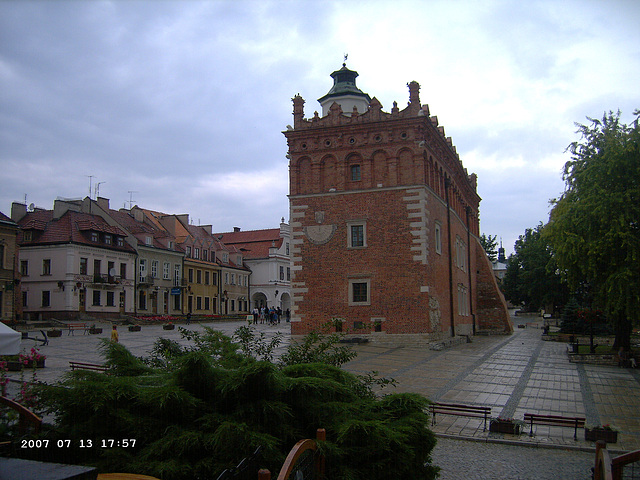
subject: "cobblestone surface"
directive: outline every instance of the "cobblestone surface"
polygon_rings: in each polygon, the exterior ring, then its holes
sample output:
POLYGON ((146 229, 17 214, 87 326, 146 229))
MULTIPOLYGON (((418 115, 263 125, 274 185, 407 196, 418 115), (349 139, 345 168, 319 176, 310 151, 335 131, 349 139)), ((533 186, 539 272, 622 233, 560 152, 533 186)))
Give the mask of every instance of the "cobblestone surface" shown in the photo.
POLYGON ((571 450, 541 448, 444 438, 440 438, 432 454, 433 463, 441 468, 439 480, 448 480, 590 480, 594 457, 594 453, 571 450))

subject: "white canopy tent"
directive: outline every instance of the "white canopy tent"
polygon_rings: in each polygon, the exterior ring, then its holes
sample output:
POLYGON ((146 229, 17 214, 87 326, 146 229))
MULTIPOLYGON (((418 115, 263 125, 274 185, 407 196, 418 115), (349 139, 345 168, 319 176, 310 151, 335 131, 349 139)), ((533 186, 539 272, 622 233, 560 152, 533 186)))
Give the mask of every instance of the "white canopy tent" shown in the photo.
POLYGON ((0 321, 0 355, 15 355, 19 353, 21 345, 21 333, 17 332, 6 325, 0 321))

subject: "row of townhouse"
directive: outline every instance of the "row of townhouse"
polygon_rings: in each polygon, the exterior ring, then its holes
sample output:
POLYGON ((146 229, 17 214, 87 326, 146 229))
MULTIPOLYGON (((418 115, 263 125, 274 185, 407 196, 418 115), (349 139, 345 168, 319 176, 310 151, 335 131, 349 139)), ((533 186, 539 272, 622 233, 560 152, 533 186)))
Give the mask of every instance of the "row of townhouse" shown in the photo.
MULTIPOLYGON (((190 224, 188 215, 174 215, 138 208, 114 210, 109 207, 109 200, 99 197, 96 201, 88 197, 82 200, 55 200, 53 210, 36 208, 28 211, 24 204, 13 203, 9 222, 17 226, 18 259, 14 261, 13 278, 19 282, 19 290, 12 301, 17 304, 14 313, 27 319, 44 318, 73 319, 86 314, 96 317, 112 318, 122 315, 219 315, 246 314, 266 296, 263 288, 251 299, 252 272, 243 256, 250 255, 254 264, 260 263, 255 249, 225 244, 220 240, 226 234, 213 234, 211 226, 196 226, 190 224)), ((281 287, 279 307, 288 302, 288 285, 260 278, 259 282, 281 287)), ((278 252, 289 248, 288 242, 279 241, 280 245, 262 260, 270 261, 283 256, 278 252)))

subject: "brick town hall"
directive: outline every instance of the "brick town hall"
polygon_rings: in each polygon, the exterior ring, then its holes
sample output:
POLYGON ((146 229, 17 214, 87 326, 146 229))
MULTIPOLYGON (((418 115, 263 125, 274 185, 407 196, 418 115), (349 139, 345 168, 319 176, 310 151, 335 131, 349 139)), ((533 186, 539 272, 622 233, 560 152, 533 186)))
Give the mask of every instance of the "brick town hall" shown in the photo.
POLYGON ((330 322, 335 331, 377 334, 419 334, 433 340, 478 333, 507 333, 513 331, 507 308, 492 271, 492 266, 479 242, 479 197, 476 191, 476 175, 467 173, 451 141, 427 106, 420 103, 418 82, 409 82, 409 104, 401 111, 395 101, 390 113, 383 111, 381 103, 356 87, 357 73, 344 65, 332 74, 334 85, 319 101, 323 116, 304 117, 304 100, 297 94, 293 99, 293 125, 284 132, 288 142, 290 165, 290 209, 292 248, 292 334, 305 334, 330 322))

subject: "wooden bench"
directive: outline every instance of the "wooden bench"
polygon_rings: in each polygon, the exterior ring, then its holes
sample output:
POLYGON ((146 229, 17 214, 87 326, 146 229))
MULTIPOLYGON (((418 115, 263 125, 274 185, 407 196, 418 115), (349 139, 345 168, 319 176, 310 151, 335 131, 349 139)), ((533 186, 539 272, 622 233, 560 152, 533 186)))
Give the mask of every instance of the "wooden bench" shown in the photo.
POLYGON ((105 365, 89 363, 81 362, 69 361, 72 370, 78 370, 76 369, 86 370, 90 370, 99 371, 107 373, 109 369, 105 365))
POLYGON ((66 324, 66 328, 68 328, 68 335, 73 335, 73 333, 77 330, 83 330, 83 334, 87 333, 89 329, 88 325, 85 323, 70 323, 66 324))
POLYGON ((484 430, 486 430, 487 425, 487 421, 490 417, 491 413, 491 407, 490 407, 456 404, 434 403, 428 406, 431 414, 432 414, 432 425, 435 425, 436 421, 436 413, 459 416, 471 417, 484 419, 484 430))
POLYGON ((574 428, 574 440, 577 440, 577 432, 578 428, 584 428, 585 424, 585 417, 568 417, 552 415, 544 415, 528 413, 525 413, 524 417, 524 421, 530 424, 530 436, 533 436, 533 425, 559 426, 562 427, 570 427, 574 428))

